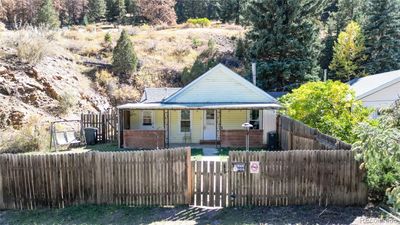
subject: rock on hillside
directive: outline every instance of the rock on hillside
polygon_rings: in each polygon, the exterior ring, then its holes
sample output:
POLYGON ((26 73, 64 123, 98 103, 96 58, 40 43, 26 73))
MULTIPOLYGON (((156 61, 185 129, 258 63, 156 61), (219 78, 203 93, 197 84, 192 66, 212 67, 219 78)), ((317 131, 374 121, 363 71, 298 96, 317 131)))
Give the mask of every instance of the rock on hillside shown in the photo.
POLYGON ((18 63, 18 60, 11 58, 0 60, 0 101, 1 105, 0 112, 0 128, 11 126, 18 127, 32 115, 38 115, 48 121, 61 118, 66 119, 76 118, 82 112, 92 112, 105 110, 110 107, 108 98, 98 93, 91 86, 91 82, 86 76, 81 74, 78 65, 70 59, 62 57, 46 57, 37 65, 33 67, 25 64, 18 63), (67 111, 63 107, 64 101, 68 101, 67 111))

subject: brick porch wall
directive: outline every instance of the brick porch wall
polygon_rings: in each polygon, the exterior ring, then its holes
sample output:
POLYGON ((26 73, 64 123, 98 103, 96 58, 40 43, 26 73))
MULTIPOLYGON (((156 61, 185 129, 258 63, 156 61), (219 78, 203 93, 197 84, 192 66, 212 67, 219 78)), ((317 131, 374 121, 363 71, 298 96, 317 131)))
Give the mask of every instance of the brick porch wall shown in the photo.
POLYGON ((124 130, 123 133, 123 138, 124 142, 123 146, 124 148, 145 149, 156 149, 157 147, 157 140, 158 142, 158 146, 160 149, 165 147, 164 144, 165 134, 164 130, 124 130))
MULTIPOLYGON (((245 147, 246 145, 246 130, 221 130, 221 146, 224 147, 245 147)), ((249 135, 250 147, 264 147, 263 140, 263 130, 250 130, 249 135)))

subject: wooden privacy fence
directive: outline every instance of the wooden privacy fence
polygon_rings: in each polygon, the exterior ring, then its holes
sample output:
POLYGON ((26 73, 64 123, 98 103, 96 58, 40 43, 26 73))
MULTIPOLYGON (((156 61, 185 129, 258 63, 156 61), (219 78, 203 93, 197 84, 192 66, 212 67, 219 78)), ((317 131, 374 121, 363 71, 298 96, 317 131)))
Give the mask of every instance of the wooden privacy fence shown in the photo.
POLYGON ((278 122, 278 127, 277 127, 280 144, 283 150, 310 149, 318 150, 322 149, 331 150, 341 150, 339 149, 347 150, 351 149, 351 145, 344 142, 340 140, 320 132, 316 129, 310 127, 301 122, 288 117, 279 114, 277 118, 278 122))
POLYGON ((192 188, 193 195, 191 200, 192 204, 198 206, 256 206, 317 204, 322 205, 364 205, 367 201, 367 189, 363 181, 364 172, 359 169, 359 163, 355 160, 353 151, 343 150, 330 151, 324 150, 300 150, 298 151, 266 152, 230 152, 228 162, 209 162, 203 161, 192 162, 192 179, 194 184, 192 188), (259 173, 250 173, 250 162, 258 162, 259 168, 259 173), (244 164, 244 172, 233 172, 233 164, 244 164))
POLYGON ((21 155, 4 154, 0 156, 0 208, 13 209, 31 209, 43 207, 61 207, 72 205, 91 203, 92 204, 117 204, 147 206, 158 205, 172 205, 189 204, 191 197, 189 190, 191 172, 190 161, 190 148, 182 149, 127 152, 93 152, 74 154, 21 155))
POLYGON ((192 193, 191 204, 198 206, 222 207, 226 207, 228 202, 228 185, 229 181, 228 172, 228 162, 224 161, 192 161, 192 193))
POLYGON ((115 110, 109 110, 108 112, 95 114, 93 113, 85 114, 81 114, 81 122, 82 128, 92 127, 93 128, 97 128, 97 141, 101 143, 114 142, 118 141, 118 120, 117 115, 115 110))

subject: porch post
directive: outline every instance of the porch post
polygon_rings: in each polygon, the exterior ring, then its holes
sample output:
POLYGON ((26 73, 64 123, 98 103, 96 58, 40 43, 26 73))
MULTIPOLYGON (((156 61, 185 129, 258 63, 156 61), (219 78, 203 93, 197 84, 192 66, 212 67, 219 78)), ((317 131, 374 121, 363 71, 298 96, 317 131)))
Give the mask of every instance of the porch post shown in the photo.
POLYGON ((163 114, 164 122, 164 133, 165 131, 164 144, 165 148, 169 148, 169 112, 168 108, 166 111, 164 108, 163 112, 164 116, 163 114))

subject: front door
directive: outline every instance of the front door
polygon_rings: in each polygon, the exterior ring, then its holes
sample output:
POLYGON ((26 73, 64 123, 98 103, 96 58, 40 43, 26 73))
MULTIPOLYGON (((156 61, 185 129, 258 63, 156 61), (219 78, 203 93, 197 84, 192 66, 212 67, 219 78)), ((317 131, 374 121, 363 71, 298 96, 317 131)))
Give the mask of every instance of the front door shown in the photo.
POLYGON ((216 114, 215 110, 207 110, 205 111, 204 120, 204 140, 216 140, 216 114))

